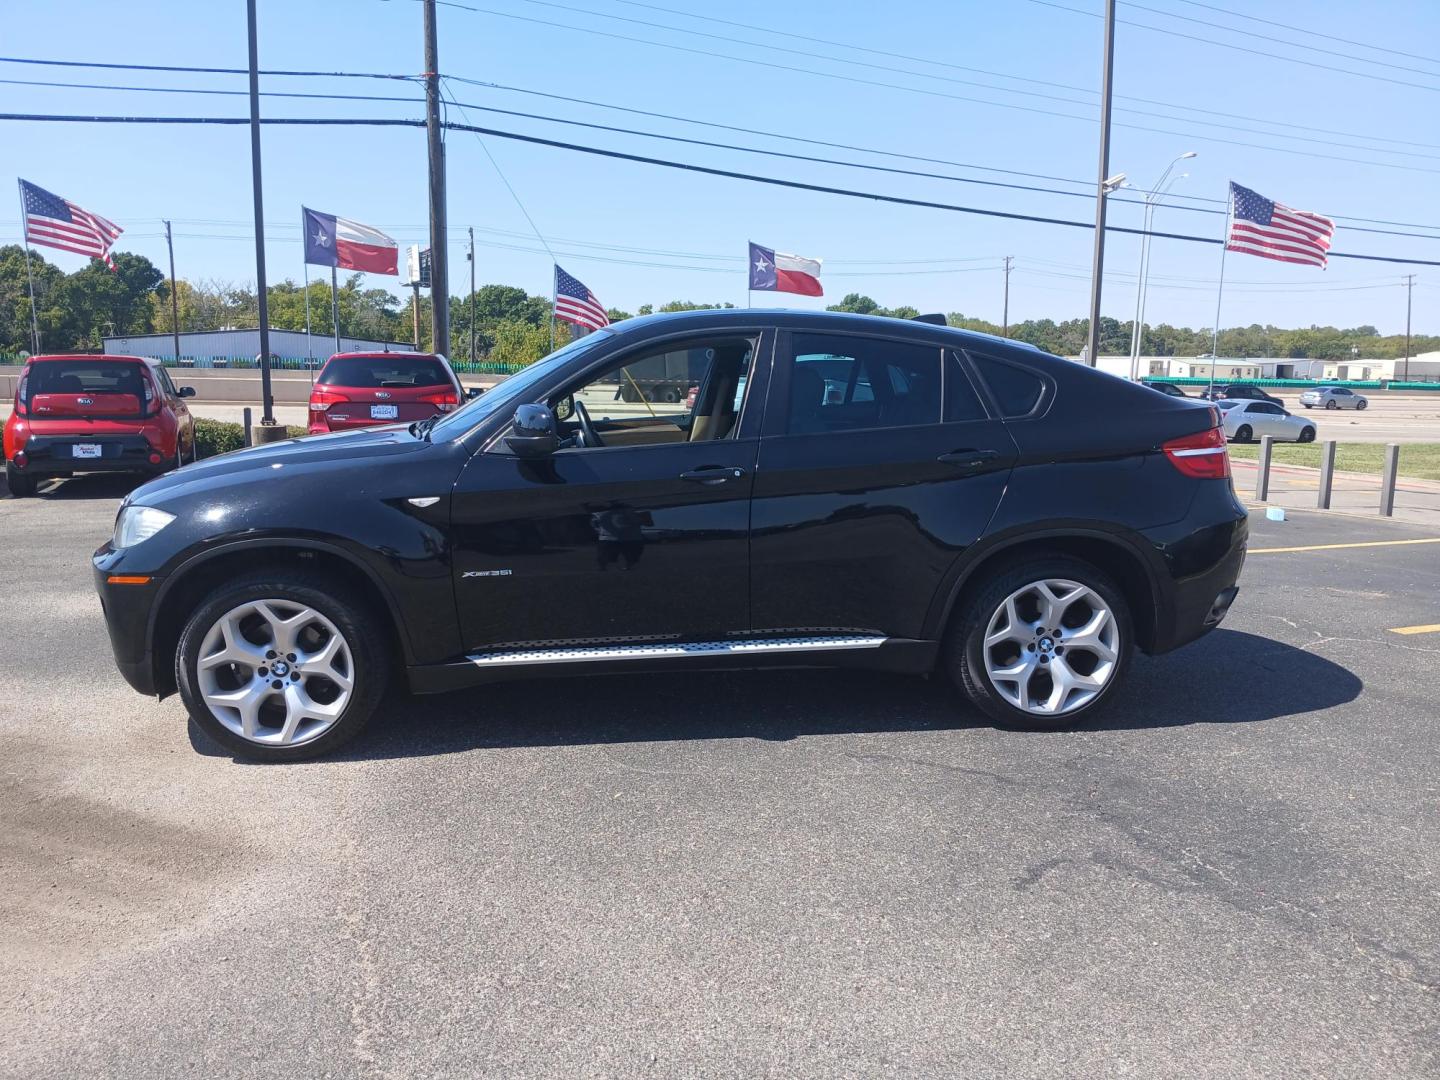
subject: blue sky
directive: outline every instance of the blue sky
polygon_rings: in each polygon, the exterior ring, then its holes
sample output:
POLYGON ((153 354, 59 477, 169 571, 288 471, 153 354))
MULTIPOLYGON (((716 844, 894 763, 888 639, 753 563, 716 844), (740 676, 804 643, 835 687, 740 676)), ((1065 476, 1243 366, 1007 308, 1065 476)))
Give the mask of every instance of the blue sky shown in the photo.
MULTIPOLYGON (((440 8, 441 70, 516 89, 451 84, 459 102, 880 165, 1083 192, 1096 171, 1101 34, 1099 0, 889 4, 836 0, 623 3, 618 0, 470 0, 440 8), (835 150, 542 98, 535 91, 784 134, 1056 178, 1047 180, 835 150)), ((1010 319, 1083 316, 1088 308, 1090 232, 749 184, 453 132, 448 139, 452 291, 467 286, 463 228, 476 228, 478 278, 549 292, 549 258, 485 152, 486 147, 563 264, 610 305, 627 308, 679 298, 744 303, 745 240, 825 260, 825 301, 785 296, 787 306, 817 306, 858 290, 882 302, 1000 319, 1003 255, 1014 255, 1010 319)), ((1120 4, 1120 18, 1175 33, 1122 24, 1117 33, 1112 169, 1148 187, 1179 152, 1196 151, 1174 193, 1220 200, 1230 178, 1299 209, 1432 226, 1430 240, 1355 231, 1392 226, 1340 220, 1334 250, 1440 259, 1440 108, 1440 6, 1429 0, 1280 2, 1215 0, 1215 6, 1396 51, 1384 52, 1243 19, 1185 0, 1120 4), (1175 36, 1179 33, 1302 59, 1295 64, 1175 36), (1311 46, 1317 52, 1235 33, 1207 22, 1311 46)), ((125 226, 121 246, 164 262, 162 216, 175 220, 178 272, 194 279, 253 280, 248 129, 4 123, 4 147, 17 173, 125 226)), ((263 138, 269 277, 301 278, 300 204, 381 226, 403 244, 426 239, 424 133, 414 129, 266 128, 263 138)), ((130 5, 52 0, 7 11, 7 54, 65 59, 244 67, 245 5, 238 0, 130 5)), ((1357 324, 1404 330, 1403 274, 1416 271, 1415 331, 1440 333, 1440 269, 1334 259, 1326 272, 1231 255, 1222 323, 1357 324)), ((456 120, 631 152, 839 187, 1082 221, 1093 220, 1093 200, 786 160, 452 108, 456 120)), ((417 73, 422 69, 421 6, 414 0, 260 0, 261 67, 417 73)), ((57 88, 4 84, 5 111, 245 116, 245 98, 57 88)), ((1146 321, 1208 327, 1214 316, 1218 247, 1156 240, 1146 321)), ((0 66, 0 78, 243 91, 244 77, 0 66)), ((265 99, 265 116, 420 117, 418 103, 265 99)), ((1125 320, 1134 314, 1137 238, 1109 238, 1104 311, 1125 320)), ((267 77, 263 91, 421 96, 410 83, 267 77)), ((1162 207, 1156 229, 1219 236, 1222 218, 1162 207)), ((0 212, 0 242, 19 241, 18 211, 0 212)), ((1114 203, 1111 224, 1139 225, 1140 207, 1114 203)), ((80 259, 52 253, 69 270, 80 259)))

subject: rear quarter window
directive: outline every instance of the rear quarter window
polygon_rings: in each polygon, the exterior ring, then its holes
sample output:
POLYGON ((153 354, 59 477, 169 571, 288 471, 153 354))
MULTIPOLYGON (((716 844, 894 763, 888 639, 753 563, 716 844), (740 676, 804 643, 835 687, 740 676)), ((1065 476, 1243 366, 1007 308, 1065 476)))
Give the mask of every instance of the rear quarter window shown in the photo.
POLYGON ((1003 416, 1008 418, 1028 416, 1038 406, 1045 389, 1045 380, 1035 373, 985 355, 971 353, 972 359, 999 406, 1003 416))

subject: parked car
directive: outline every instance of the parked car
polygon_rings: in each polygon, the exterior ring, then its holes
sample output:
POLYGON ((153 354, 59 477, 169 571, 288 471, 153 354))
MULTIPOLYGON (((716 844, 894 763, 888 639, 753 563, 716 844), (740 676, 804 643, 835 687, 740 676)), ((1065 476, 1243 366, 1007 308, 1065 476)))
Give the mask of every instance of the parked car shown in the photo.
POLYGON ((194 421, 184 400, 194 395, 193 387, 176 387, 160 361, 142 357, 87 354, 36 355, 27 361, 18 380, 12 411, 4 426, 3 443, 8 490, 16 498, 33 495, 40 480, 83 473, 112 472, 160 473, 195 459, 194 421))
POLYGON ((1255 401, 1221 401, 1216 404, 1221 411, 1225 434, 1235 442, 1249 442, 1268 435, 1278 441, 1313 442, 1316 436, 1316 429, 1313 423, 1291 414, 1282 407, 1269 402, 1255 401))
POLYGON ((1232 400, 1246 400, 1265 401, 1284 408, 1284 401, 1251 384, 1231 384, 1216 384, 1213 388, 1202 391, 1200 397, 1211 401, 1232 400))
POLYGON ((391 423, 412 423, 455 409, 467 395, 445 358, 437 354, 397 352, 336 353, 326 362, 315 382, 309 401, 309 434, 319 434, 391 423))
POLYGON ((1169 396, 1183 398, 1188 397, 1181 388, 1172 383, 1164 382, 1149 382, 1144 385, 1169 396))
MULTIPOLYGON (((123 502, 112 537, 93 558, 117 666, 140 693, 180 696, 199 727, 233 754, 281 761, 326 753, 356 734, 396 678, 417 693, 565 674, 808 665, 944 674, 988 717, 1015 728, 1052 729, 1080 723, 1113 700, 1134 650, 1163 654, 1217 626, 1235 599, 1247 541, 1247 513, 1235 496, 1216 408, 1161 395, 1017 342, 923 323, 841 313, 726 310, 636 317, 574 341, 452 413, 412 423, 242 449, 142 487, 123 502), (679 349, 703 356, 695 405, 605 415, 596 404, 622 367, 679 349), (835 401, 827 384, 845 368, 845 391, 835 401)), ((567 698, 545 681, 535 692, 556 707, 567 698)))
POLYGON ((1308 409, 1320 406, 1330 410, 1345 408, 1363 410, 1368 407, 1368 400, 1363 396, 1345 387, 1331 386, 1323 386, 1305 391, 1298 397, 1301 404, 1308 409))

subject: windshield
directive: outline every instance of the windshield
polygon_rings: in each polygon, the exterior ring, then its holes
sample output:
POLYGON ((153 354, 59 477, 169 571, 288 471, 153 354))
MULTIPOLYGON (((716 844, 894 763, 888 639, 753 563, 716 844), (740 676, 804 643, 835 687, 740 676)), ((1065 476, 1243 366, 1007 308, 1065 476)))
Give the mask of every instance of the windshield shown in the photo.
POLYGON ((457 438, 485 419, 526 399, 531 389, 579 355, 605 342, 615 333, 608 329, 593 332, 570 343, 507 378, 492 389, 436 422, 429 432, 432 442, 457 438))

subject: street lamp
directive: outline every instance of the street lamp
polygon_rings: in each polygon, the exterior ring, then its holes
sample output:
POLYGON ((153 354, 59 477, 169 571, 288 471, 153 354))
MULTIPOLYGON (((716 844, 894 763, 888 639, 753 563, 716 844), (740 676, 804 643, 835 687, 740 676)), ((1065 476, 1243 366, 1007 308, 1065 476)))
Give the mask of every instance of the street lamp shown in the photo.
POLYGON ((1139 358, 1143 337, 1144 308, 1147 289, 1149 257, 1154 209, 1174 182, 1187 177, 1189 173, 1182 173, 1171 178, 1171 172, 1180 161, 1195 158, 1198 152, 1188 151, 1176 157, 1169 165, 1153 188, 1144 194, 1145 210, 1137 288, 1136 314, 1132 330, 1131 361, 1130 377, 1133 381, 1138 379, 1139 358))

